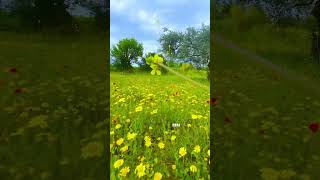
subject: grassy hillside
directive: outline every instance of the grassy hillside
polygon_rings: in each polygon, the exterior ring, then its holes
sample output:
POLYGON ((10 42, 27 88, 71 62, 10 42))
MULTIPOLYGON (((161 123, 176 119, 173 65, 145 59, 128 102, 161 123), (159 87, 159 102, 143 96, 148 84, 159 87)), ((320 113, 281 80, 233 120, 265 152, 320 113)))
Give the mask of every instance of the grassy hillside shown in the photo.
POLYGON ((1 94, 0 101, 0 160, 0 178, 5 179, 33 179, 37 177, 41 179, 105 179, 107 163, 106 156, 106 147, 107 109, 107 76, 106 65, 107 59, 104 55, 106 51, 105 46, 106 41, 105 35, 97 33, 93 34, 88 31, 84 31, 77 35, 64 36, 60 34, 49 33, 45 34, 31 33, 0 32, 0 90, 1 94))
POLYGON ((215 124, 211 124, 215 136, 210 138, 215 145, 215 150, 214 179, 282 179, 317 179, 319 175, 320 162, 319 145, 320 138, 318 133, 313 133, 309 126, 314 123, 319 123, 320 94, 316 92, 318 76, 317 66, 306 59, 308 47, 304 46, 307 33, 301 29, 280 29, 281 36, 266 26, 260 26, 247 32, 234 32, 227 20, 218 22, 217 31, 227 39, 231 39, 236 44, 259 54, 276 65, 283 66, 297 75, 305 76, 314 81, 301 81, 290 79, 284 74, 274 70, 256 60, 237 52, 218 43, 214 43, 214 87, 215 95, 218 99, 215 108, 215 124))
POLYGON ((196 81, 202 83, 208 87, 208 88, 202 88, 169 73, 161 76, 152 76, 150 72, 142 73, 142 72, 130 74, 115 72, 111 73, 111 138, 111 180, 119 176, 125 176, 134 179, 138 178, 138 171, 144 177, 152 180, 156 173, 161 173, 163 180, 167 178, 172 179, 208 178, 209 172, 209 166, 208 162, 209 156, 208 152, 210 148, 209 143, 209 106, 208 102, 209 97, 209 83, 206 79, 206 71, 189 71, 186 75, 196 81), (123 160, 122 168, 117 168, 116 164, 123 160), (179 123, 180 127, 173 128, 172 123, 179 123), (127 174, 123 173, 125 167, 131 171, 127 174), (180 152, 184 147, 186 151, 186 156, 180 152), (131 133, 136 135, 134 139, 129 138, 131 133), (140 170, 143 166, 146 170, 140 170), (191 171, 190 167, 196 167, 191 171), (199 151, 195 150, 198 145, 199 151), (150 147, 148 144, 150 137, 150 147))

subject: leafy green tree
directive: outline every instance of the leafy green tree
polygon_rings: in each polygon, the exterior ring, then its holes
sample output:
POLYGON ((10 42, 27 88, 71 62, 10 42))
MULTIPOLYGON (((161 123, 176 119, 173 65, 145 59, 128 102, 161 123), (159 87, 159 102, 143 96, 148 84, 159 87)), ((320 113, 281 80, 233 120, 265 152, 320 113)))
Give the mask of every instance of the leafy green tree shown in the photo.
POLYGON ((181 43, 183 39, 183 33, 179 32, 172 31, 167 29, 168 28, 164 28, 164 32, 160 37, 159 41, 160 43, 162 52, 170 57, 170 59, 178 57, 177 56, 178 50, 181 45, 181 43))
POLYGON ((210 58, 210 30, 209 26, 203 25, 198 29, 191 27, 187 28, 185 33, 172 31, 168 31, 167 33, 162 34, 159 41, 161 45, 161 50, 169 57, 176 61, 180 61, 192 63, 195 67, 200 68, 208 65, 210 58))
POLYGON ((121 40, 120 40, 117 45, 114 45, 111 50, 111 56, 115 58, 114 65, 116 69, 124 71, 125 70, 130 71, 133 69, 132 64, 133 63, 137 63, 138 59, 143 56, 143 46, 140 42, 139 44, 136 39, 132 38, 125 38, 121 40))
POLYGON ((201 68, 207 66, 209 62, 210 58, 210 30, 209 26, 203 25, 200 29, 196 29, 192 27, 188 28, 187 29, 184 35, 184 37, 180 47, 177 54, 178 54, 179 59, 181 59, 185 62, 189 62, 193 64, 196 68, 201 68))

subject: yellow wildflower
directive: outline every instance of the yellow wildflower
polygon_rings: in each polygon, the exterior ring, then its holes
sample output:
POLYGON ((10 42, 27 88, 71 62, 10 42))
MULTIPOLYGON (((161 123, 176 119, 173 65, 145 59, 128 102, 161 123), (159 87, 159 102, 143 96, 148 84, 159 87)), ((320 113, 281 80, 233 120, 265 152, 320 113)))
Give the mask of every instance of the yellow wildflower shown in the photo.
POLYGON ((120 174, 119 175, 124 177, 130 172, 130 168, 129 167, 125 167, 120 170, 120 174))
POLYGON ((130 131, 127 135, 127 139, 130 140, 135 138, 137 134, 138 133, 130 133, 130 131))
POLYGON ((143 107, 142 109, 142 106, 139 106, 135 108, 135 111, 138 112, 142 111, 143 107))
POLYGON ((150 147, 152 143, 150 142, 152 141, 145 141, 145 145, 146 147, 150 147))
POLYGON ((128 146, 125 146, 121 148, 120 151, 122 152, 126 152, 128 150, 128 146))
POLYGON ((146 169, 145 165, 142 164, 144 163, 140 163, 136 168, 135 171, 135 175, 136 173, 139 178, 144 176, 145 174, 145 169, 146 169))
POLYGON ((116 143, 117 145, 121 145, 124 141, 124 140, 125 139, 121 138, 117 140, 116 143))
POLYGON ((197 167, 195 165, 191 165, 190 167, 190 171, 194 173, 197 172, 197 167))
POLYGON ((186 155, 187 153, 186 148, 182 147, 179 149, 179 157, 182 157, 186 155))
POLYGON ((122 127, 122 125, 121 124, 117 124, 115 128, 118 129, 122 127))
POLYGON ((125 102, 125 98, 120 98, 122 99, 119 99, 118 103, 125 102))
POLYGON ((192 124, 187 124, 187 128, 188 126, 190 129, 191 125, 192 124))
POLYGON ((154 176, 154 180, 161 180, 162 178, 162 174, 158 172, 156 172, 154 176))
POLYGON ((201 151, 201 147, 198 145, 195 146, 193 151, 196 153, 199 153, 201 151))
POLYGON ((114 168, 116 168, 116 169, 123 165, 124 161, 123 159, 121 159, 117 160, 114 164, 114 168))
POLYGON ((160 142, 158 145, 158 146, 160 149, 164 149, 165 145, 163 142, 160 142))
POLYGON ((176 169, 176 165, 172 165, 172 169, 175 170, 176 169))
POLYGON ((176 138, 176 136, 174 135, 171 136, 171 141, 174 141, 176 138))

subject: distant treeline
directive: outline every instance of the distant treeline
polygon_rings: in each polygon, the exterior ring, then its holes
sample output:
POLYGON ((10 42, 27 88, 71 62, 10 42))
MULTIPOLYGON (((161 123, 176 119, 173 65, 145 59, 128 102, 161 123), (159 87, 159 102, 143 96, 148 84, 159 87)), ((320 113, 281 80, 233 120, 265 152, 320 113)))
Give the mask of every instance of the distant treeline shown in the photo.
POLYGON ((104 31, 108 30, 107 29, 107 16, 109 8, 105 1, 97 0, 52 0, 48 1, 40 0, 13 0, 9 2, 8 1, 2 2, 0 1, 1 5, 0 14, 0 30, 20 30, 24 31, 28 29, 34 31, 48 31, 71 32, 73 33, 79 31, 79 25, 77 19, 71 14, 72 8, 78 5, 85 8, 90 12, 92 12, 92 16, 94 20, 96 27, 104 31))

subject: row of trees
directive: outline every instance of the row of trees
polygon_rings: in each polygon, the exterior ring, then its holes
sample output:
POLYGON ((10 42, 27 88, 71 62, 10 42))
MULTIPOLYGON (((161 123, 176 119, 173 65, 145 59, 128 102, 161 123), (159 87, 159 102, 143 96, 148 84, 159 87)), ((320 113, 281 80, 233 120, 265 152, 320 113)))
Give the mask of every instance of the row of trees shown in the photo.
POLYGON ((277 27, 286 26, 300 26, 310 31, 311 54, 319 63, 320 51, 320 6, 320 0, 285 0, 287 1, 279 0, 218 0, 218 8, 219 12, 216 14, 219 14, 218 18, 223 18, 227 16, 231 15, 232 21, 235 26, 238 30, 246 30, 255 25, 261 23, 271 23, 277 27))
MULTIPOLYGON (((164 59, 164 63, 169 65, 180 63, 189 63, 193 66, 197 68, 207 68, 210 60, 210 27, 203 24, 201 28, 197 28, 191 27, 187 28, 185 32, 181 32, 170 30, 167 28, 163 28, 163 34, 159 37, 160 49, 160 56, 164 59)), ((139 43, 134 38, 128 39, 126 38, 119 41, 118 44, 114 45, 111 50, 111 55, 114 59, 114 67, 119 70, 132 70, 133 68, 132 64, 135 63, 139 65, 141 69, 150 71, 151 69, 146 63, 146 58, 150 56, 154 56, 156 54, 153 52, 148 52, 143 57, 143 44, 139 43)))
POLYGON ((76 31, 77 27, 77 23, 68 10, 75 5, 79 5, 88 9, 91 11, 95 18, 95 21, 100 28, 106 31, 107 25, 106 19, 109 7, 107 7, 107 3, 103 0, 12 0, 9 7, 7 7, 9 13, 18 18, 20 23, 21 27, 30 27, 36 30, 53 29, 51 28, 62 27, 67 30, 76 31))

